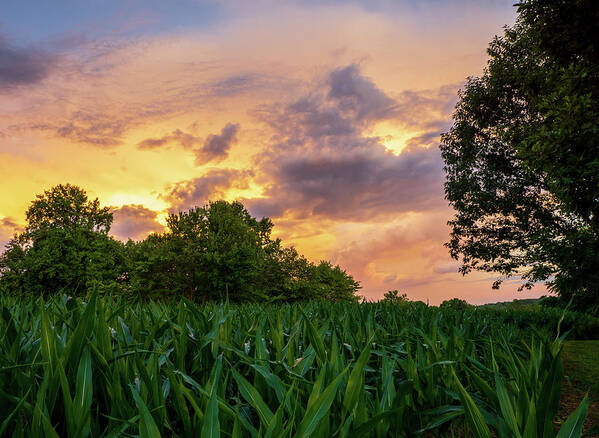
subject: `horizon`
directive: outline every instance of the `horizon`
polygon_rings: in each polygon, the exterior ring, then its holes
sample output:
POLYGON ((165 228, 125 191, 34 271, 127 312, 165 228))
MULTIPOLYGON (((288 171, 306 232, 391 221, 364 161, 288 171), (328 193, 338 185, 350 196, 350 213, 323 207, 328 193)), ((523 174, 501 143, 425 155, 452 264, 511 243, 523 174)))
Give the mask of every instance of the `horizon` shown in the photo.
POLYGON ((9 1, 0 24, 0 168, 5 176, 0 183, 0 243, 2 247, 25 222, 24 211, 36 195, 61 182, 79 185, 115 212, 111 234, 120 239, 141 239, 151 232, 161 231, 167 214, 219 199, 240 200, 255 217, 269 216, 275 224, 274 234, 312 260, 325 259, 339 265, 363 285, 359 293, 370 300, 380 299, 386 291, 397 289, 411 299, 434 303, 456 297, 477 305, 540 297, 547 292, 543 285, 517 293, 518 279, 506 281, 499 291, 490 289, 496 275, 476 272, 463 277, 443 244, 450 237, 447 222, 453 215, 443 195, 443 165, 438 147, 440 134, 449 129, 457 93, 467 77, 480 75, 485 65, 487 43, 515 20, 516 10, 509 1, 439 1, 368 2, 258 1, 250 5, 237 1, 182 1, 170 6, 156 1, 106 1, 87 7, 73 0, 59 4, 9 1))

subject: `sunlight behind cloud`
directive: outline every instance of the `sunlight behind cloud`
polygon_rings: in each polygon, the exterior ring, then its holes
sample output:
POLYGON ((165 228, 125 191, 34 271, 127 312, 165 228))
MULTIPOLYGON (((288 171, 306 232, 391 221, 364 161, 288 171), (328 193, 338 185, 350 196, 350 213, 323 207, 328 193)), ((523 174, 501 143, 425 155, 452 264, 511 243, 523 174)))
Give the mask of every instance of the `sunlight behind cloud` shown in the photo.
POLYGON ((399 127, 393 126, 393 122, 386 121, 379 123, 371 130, 367 134, 373 137, 379 137, 385 148, 397 156, 407 147, 410 140, 422 133, 420 132, 411 132, 397 128, 399 127))
POLYGON ((126 205, 142 205, 150 210, 159 211, 165 210, 169 206, 167 202, 154 196, 144 194, 122 193, 116 193, 105 197, 101 197, 102 204, 116 207, 120 207, 126 205))

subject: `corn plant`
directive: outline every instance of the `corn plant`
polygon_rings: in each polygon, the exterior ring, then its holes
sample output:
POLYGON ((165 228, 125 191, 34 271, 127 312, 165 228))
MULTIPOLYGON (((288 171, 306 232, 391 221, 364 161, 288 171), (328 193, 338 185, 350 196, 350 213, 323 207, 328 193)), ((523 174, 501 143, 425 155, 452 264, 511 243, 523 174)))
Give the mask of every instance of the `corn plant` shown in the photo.
MULTIPOLYGON (((490 436, 491 430, 498 436, 549 437, 562 379, 560 340, 554 342, 545 334, 504 324, 490 312, 445 310, 419 305, 313 303, 276 305, 212 303, 198 305, 185 299, 167 302, 134 302, 94 293, 86 300, 59 298, 33 301, 2 295, 0 304, 0 436, 95 437, 137 436, 142 437, 369 437, 490 436)), ((585 403, 561 428, 579 436, 585 403)))

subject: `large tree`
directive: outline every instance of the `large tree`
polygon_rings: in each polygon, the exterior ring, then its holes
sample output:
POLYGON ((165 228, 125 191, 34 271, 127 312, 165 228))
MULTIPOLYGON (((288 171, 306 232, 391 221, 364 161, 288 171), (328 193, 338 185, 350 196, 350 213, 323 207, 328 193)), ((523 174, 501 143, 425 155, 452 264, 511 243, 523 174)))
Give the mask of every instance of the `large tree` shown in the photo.
POLYGON ((360 287, 359 283, 339 267, 323 261, 316 265, 310 262, 293 248, 282 247, 280 240, 271 238, 273 223, 269 218, 256 219, 238 202, 216 201, 205 206, 170 215, 167 221, 168 228, 165 233, 151 235, 141 242, 127 244, 130 283, 133 291, 142 296, 160 296, 183 295, 196 300, 210 300, 253 301, 276 300, 288 301, 318 299, 333 301, 357 300, 356 293, 360 287))
POLYGON ((165 234, 154 234, 136 245, 129 244, 132 258, 131 273, 133 287, 140 293, 181 294, 190 298, 211 299, 224 299, 228 293, 231 299, 240 301, 267 298, 261 282, 261 264, 271 246, 275 243, 270 238, 272 223, 269 219, 255 220, 239 202, 216 201, 204 207, 194 208, 188 211, 170 215, 167 220, 168 230, 165 234))
POLYGON ((489 60, 487 67, 480 77, 469 78, 459 97, 452 128, 443 136, 441 149, 447 178, 445 186, 446 197, 457 213, 450 223, 452 231, 448 246, 453 257, 462 261, 461 273, 467 273, 474 269, 499 273, 503 278, 516 277, 523 279, 523 287, 529 287, 536 282, 545 282, 565 300, 575 296, 575 305, 597 313, 599 297, 599 2, 592 0, 527 0, 517 5, 518 17, 516 24, 494 39, 488 48, 489 60))
POLYGON ((83 189, 67 184, 56 186, 37 196, 26 212, 27 224, 23 232, 18 234, 10 241, 0 259, 0 287, 6 291, 39 295, 58 293, 76 294, 85 293, 90 286, 98 284, 104 287, 114 287, 123 278, 123 245, 107 234, 112 223, 112 215, 108 208, 100 207, 98 199, 90 200, 83 189))

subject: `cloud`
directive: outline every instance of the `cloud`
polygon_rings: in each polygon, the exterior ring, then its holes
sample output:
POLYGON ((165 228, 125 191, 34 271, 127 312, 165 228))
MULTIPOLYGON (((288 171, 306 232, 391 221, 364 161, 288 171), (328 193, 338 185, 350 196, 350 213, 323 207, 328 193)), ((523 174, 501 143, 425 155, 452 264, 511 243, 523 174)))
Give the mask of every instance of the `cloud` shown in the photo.
POLYGON ((217 80, 209 84, 207 88, 212 96, 218 96, 222 97, 239 95, 266 86, 266 78, 259 74, 253 73, 245 73, 243 74, 236 74, 228 76, 222 79, 217 80))
POLYGON ((444 204, 442 196, 442 164, 437 150, 420 148, 407 150, 398 157, 376 144, 369 148, 341 155, 325 154, 281 156, 267 162, 273 169, 268 174, 272 181, 264 192, 268 201, 252 200, 249 205, 257 210, 276 216, 282 216, 285 212, 302 216, 309 215, 340 219, 365 220, 386 213, 427 210, 444 204))
MULTIPOLYGON (((220 134, 212 134, 207 137, 200 148, 194 149, 195 159, 195 165, 199 166, 212 161, 217 163, 225 159, 231 146, 237 142, 237 134, 240 128, 240 124, 227 123, 222 129, 220 134)), ((189 149, 202 141, 201 137, 197 137, 178 129, 169 134, 156 138, 148 138, 143 140, 137 144, 137 148, 141 150, 156 150, 172 144, 177 143, 185 149, 189 149)))
POLYGON ((51 122, 37 123, 26 126, 34 130, 48 132, 60 138, 72 140, 72 141, 102 148, 111 148, 122 144, 122 138, 129 129, 139 123, 133 115, 127 116, 118 116, 109 112, 104 112, 98 109, 94 111, 80 110, 70 113, 68 119, 51 122))
POLYGON ((237 143, 237 134, 240 128, 239 124, 226 123, 228 124, 221 130, 220 134, 213 135, 209 135, 201 148, 195 151, 196 157, 195 164, 198 166, 205 164, 211 161, 219 162, 223 160, 228 156, 228 152, 232 144, 237 143))
POLYGON ((225 198, 225 194, 228 189, 248 189, 250 180, 254 174, 251 170, 223 169, 212 169, 203 176, 186 181, 179 182, 167 188, 167 193, 160 197, 171 205, 170 211, 175 212, 205 205, 209 201, 225 198))
POLYGON ((446 248, 441 245, 446 238, 448 231, 446 223, 451 214, 449 208, 432 212, 402 213, 390 220, 379 223, 347 223, 338 225, 337 233, 338 237, 330 254, 331 259, 345 268, 356 277, 363 280, 367 295, 371 297, 380 297, 385 290, 394 289, 410 292, 414 287, 426 284, 432 287, 452 274, 457 277, 457 263, 451 259, 446 248))
POLYGON ((84 143, 95 146, 104 147, 112 147, 121 144, 121 137, 124 133, 127 127, 127 123, 123 120, 100 120, 82 125, 71 122, 54 128, 57 136, 70 139, 80 143, 84 143))
POLYGON ((359 66, 355 64, 331 71, 323 82, 318 84, 305 95, 286 105, 280 103, 260 106, 251 113, 275 130, 275 139, 286 139, 284 143, 277 144, 276 147, 295 148, 305 146, 307 141, 318 142, 311 146, 325 146, 327 141, 344 136, 344 143, 355 144, 365 127, 382 120, 396 118, 397 102, 377 87, 371 79, 360 74, 359 66), (346 136, 357 137, 352 140, 346 136))
POLYGON ((148 138, 142 141, 137 144, 137 148, 143 150, 147 150, 156 149, 168 144, 170 136, 165 136, 158 138, 148 138))
POLYGON ((372 80, 360 74, 360 70, 358 64, 353 64, 332 71, 329 76, 328 84, 330 88, 327 97, 331 100, 336 102, 338 107, 343 113, 351 115, 354 120, 369 122, 386 118, 392 116, 395 107, 397 103, 376 86, 372 80))
POLYGON ((4 217, 6 218, 0 219, 0 253, 2 253, 5 246, 8 242, 13 237, 15 233, 21 230, 21 228, 13 219, 9 217, 4 217))
POLYGON ((437 274, 443 274, 454 273, 458 272, 459 266, 460 266, 459 262, 453 260, 451 261, 446 261, 440 262, 434 265, 433 268, 433 272, 437 274))
POLYGON ((438 263, 450 260, 447 250, 437 243, 446 239, 448 229, 446 223, 450 212, 446 209, 442 211, 432 212, 408 213, 399 215, 392 221, 378 224, 366 223, 355 225, 342 226, 342 230, 351 229, 353 233, 348 232, 338 243, 337 248, 333 250, 332 257, 337 261, 356 267, 365 266, 370 262, 383 259, 400 259, 405 256, 414 258, 415 254, 414 248, 418 248, 420 267, 430 270, 438 263))
POLYGON ((424 130, 434 130, 439 132, 447 127, 451 121, 449 116, 453 110, 457 100, 457 91, 462 87, 461 83, 446 84, 436 89, 424 90, 407 90, 400 93, 396 98, 397 105, 394 108, 393 115, 406 126, 412 126, 421 128, 424 130))
POLYGON ((325 80, 303 96, 290 103, 260 107, 254 114, 274 131, 270 143, 265 151, 256 157, 256 166, 261 170, 257 180, 264 184, 264 198, 246 200, 254 213, 276 217, 288 214, 299 217, 323 216, 340 220, 370 220, 381 215, 412 211, 424 211, 444 206, 442 160, 433 140, 437 138, 439 126, 435 118, 427 118, 423 129, 433 129, 434 135, 426 131, 411 139, 411 145, 397 155, 387 150, 380 137, 366 135, 367 128, 381 121, 393 121, 401 117, 408 106, 422 114, 431 111, 444 112, 447 101, 446 92, 409 93, 401 95, 399 100, 391 98, 375 85, 372 80, 361 75, 358 65, 351 65, 331 71, 325 80))
POLYGON ((41 81, 49 75, 57 60, 56 56, 34 47, 19 48, 10 46, 7 41, 0 37, 0 90, 6 89, 19 86, 35 84, 41 81))
POLYGON ((149 234, 153 232, 158 232, 162 231, 164 227, 157 221, 157 217, 158 213, 146 208, 141 205, 122 205, 124 206, 112 209, 114 220, 111 230, 111 234, 122 240, 142 240, 149 234))
POLYGON ((186 149, 190 148, 201 141, 201 139, 178 129, 169 134, 159 138, 149 138, 142 141, 137 144, 137 149, 146 150, 157 149, 162 147, 171 143, 179 143, 179 145, 186 149))

